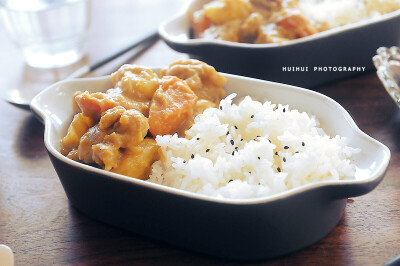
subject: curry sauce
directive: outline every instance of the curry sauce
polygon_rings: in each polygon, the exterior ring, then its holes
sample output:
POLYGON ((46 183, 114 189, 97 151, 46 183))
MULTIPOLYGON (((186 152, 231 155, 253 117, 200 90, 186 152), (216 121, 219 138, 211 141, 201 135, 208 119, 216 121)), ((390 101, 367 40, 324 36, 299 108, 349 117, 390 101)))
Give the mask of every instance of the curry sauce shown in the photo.
POLYGON ((272 43, 279 43, 311 35, 319 32, 328 29, 327 25, 318 24, 314 25, 311 20, 306 17, 298 7, 298 0, 214 0, 204 5, 201 9, 194 12, 191 17, 191 22, 194 38, 216 39, 235 42, 259 44, 272 43))
POLYGON ((170 135, 176 133, 181 136, 193 125, 194 117, 211 107, 217 107, 219 102, 225 95, 223 87, 227 80, 212 67, 198 60, 179 60, 162 70, 160 77, 150 69, 146 67, 128 64, 124 65, 110 76, 114 87, 104 92, 96 92, 92 93, 79 91, 74 94, 73 101, 76 112, 66 135, 61 141, 61 153, 73 160, 98 167, 105 170, 139 179, 147 179, 149 175, 152 164, 159 159, 159 148, 154 138, 158 135, 170 135))

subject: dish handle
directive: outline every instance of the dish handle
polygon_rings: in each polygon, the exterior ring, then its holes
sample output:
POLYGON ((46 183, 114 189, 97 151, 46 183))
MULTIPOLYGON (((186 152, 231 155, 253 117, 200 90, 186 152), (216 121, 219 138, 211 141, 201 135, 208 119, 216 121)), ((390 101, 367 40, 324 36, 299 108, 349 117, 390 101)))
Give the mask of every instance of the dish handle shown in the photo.
POLYGON ((390 162, 391 152, 387 146, 374 139, 359 130, 355 137, 353 143, 355 147, 361 147, 361 151, 354 156, 356 163, 356 170, 354 178, 355 179, 345 180, 339 183, 328 185, 329 192, 335 199, 341 199, 361 196, 368 193, 377 187, 384 177, 390 162))

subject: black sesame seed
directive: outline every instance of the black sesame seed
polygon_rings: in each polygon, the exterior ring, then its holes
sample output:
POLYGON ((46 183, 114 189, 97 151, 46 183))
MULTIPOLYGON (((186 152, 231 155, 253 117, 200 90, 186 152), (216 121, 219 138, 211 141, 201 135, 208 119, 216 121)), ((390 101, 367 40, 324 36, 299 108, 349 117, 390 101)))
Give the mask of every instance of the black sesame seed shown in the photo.
POLYGON ((238 147, 235 147, 236 152, 238 149, 238 147))
POLYGON ((243 141, 243 139, 239 140, 242 141, 243 141))
POLYGON ((206 152, 209 152, 210 150, 211 149, 206 149, 206 152))
POLYGON ((231 145, 234 145, 234 141, 232 140, 230 140, 231 145))
POLYGON ((220 106, 219 109, 222 110, 222 106, 220 106))
POLYGON ((289 146, 284 146, 284 149, 289 149, 289 146))
POLYGON ((201 138, 196 138, 196 140, 199 140, 201 138))
POLYGON ((286 111, 284 107, 283 110, 284 113, 286 111))
POLYGON ((306 143, 302 142, 302 146, 305 146, 305 144, 306 143))
POLYGON ((194 159, 194 154, 193 155, 192 153, 191 158, 194 159))
POLYGON ((260 161, 260 157, 256 157, 259 159, 260 161))
POLYGON ((229 183, 233 181, 233 179, 231 179, 227 182, 229 183))
POLYGON ((233 151, 232 154, 232 156, 234 156, 234 152, 236 151, 233 151))
POLYGON ((275 155, 279 156, 278 152, 275 152, 275 155))
POLYGON ((235 125, 234 128, 237 129, 239 128, 235 125))
POLYGON ((227 131, 226 135, 229 135, 229 131, 227 131))
POLYGON ((251 115, 251 118, 254 118, 254 115, 251 115))
POLYGON ((271 143, 272 143, 270 139, 267 140, 271 143))
POLYGON ((249 175, 250 174, 253 172, 249 171, 249 175))
POLYGON ((183 163, 186 163, 186 160, 183 160, 183 163))
POLYGON ((286 158, 284 156, 283 158, 283 162, 286 162, 286 158))
POLYGON ((299 153, 299 151, 294 152, 297 153, 299 153))
POLYGON ((281 169, 279 167, 277 168, 278 172, 281 172, 281 169))

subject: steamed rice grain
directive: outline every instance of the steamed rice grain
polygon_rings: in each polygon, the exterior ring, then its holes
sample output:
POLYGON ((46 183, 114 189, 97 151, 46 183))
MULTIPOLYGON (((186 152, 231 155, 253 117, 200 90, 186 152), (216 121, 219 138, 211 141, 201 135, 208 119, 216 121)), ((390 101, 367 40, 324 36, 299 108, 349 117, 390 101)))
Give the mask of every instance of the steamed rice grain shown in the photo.
POLYGON ((309 183, 327 180, 349 179, 354 178, 355 166, 350 158, 359 150, 347 146, 346 139, 340 136, 330 137, 320 127, 316 118, 298 110, 292 110, 286 105, 276 105, 269 102, 262 103, 246 97, 238 104, 232 104, 235 94, 231 94, 220 102, 220 108, 209 108, 202 114, 196 117, 194 125, 186 132, 185 139, 176 135, 157 136, 156 140, 161 149, 161 159, 153 164, 149 181, 176 188, 220 198, 234 198, 243 199, 267 196, 292 189, 309 183))
POLYGON ((299 8, 307 17, 317 25, 324 24, 329 28, 333 28, 368 19, 376 18, 380 16, 394 11, 400 9, 400 0, 299 0, 298 2, 299 8))

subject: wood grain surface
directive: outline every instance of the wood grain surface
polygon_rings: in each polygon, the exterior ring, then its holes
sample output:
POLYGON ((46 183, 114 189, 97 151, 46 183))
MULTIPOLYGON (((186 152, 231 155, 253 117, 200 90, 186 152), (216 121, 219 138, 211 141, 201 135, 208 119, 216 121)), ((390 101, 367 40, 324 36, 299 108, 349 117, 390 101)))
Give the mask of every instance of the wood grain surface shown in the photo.
MULTIPOLYGON (((400 254, 400 111, 385 91, 374 72, 370 72, 321 87, 317 90, 336 100, 351 113, 361 130, 389 147, 392 157, 386 176, 376 189, 364 196, 348 199, 346 211, 339 224, 325 237, 316 243, 302 250, 271 260, 256 262, 240 262, 223 260, 171 246, 93 220, 71 207, 49 159, 43 141, 44 126, 30 113, 17 108, 4 101, 0 101, 1 126, 0 139, 0 244, 8 245, 14 252, 16 265, 206 265, 260 264, 267 265, 383 265, 400 254)), ((4 91, 15 86, 45 87, 86 63, 95 61, 114 51, 139 35, 156 27, 162 21, 177 12, 182 4, 183 0, 114 1, 98 0, 92 2, 93 21, 88 44, 88 54, 82 61, 68 68, 48 71, 32 69, 25 65, 18 51, 12 44, 0 25, 0 90, 4 91)), ((188 57, 173 51, 160 41, 133 62, 151 66, 166 65, 176 59, 188 57)), ((101 69, 92 75, 108 74, 123 61, 101 69)))

